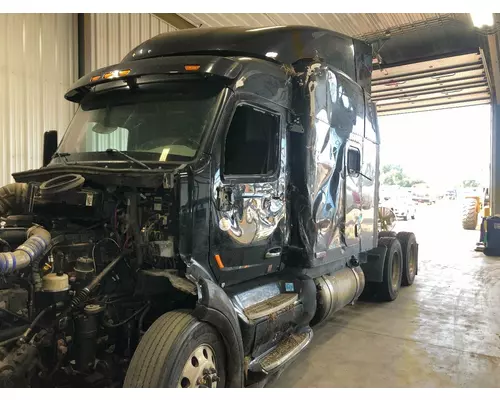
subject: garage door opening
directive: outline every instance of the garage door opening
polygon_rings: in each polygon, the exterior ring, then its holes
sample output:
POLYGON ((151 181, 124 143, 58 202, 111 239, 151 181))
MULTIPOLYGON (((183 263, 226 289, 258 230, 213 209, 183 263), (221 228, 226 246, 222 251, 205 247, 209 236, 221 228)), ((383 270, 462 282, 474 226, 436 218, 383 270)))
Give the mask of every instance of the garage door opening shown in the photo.
POLYGON ((490 126, 491 112, 490 105, 475 106, 417 113, 383 116, 379 118, 381 137, 381 202, 395 208, 399 214, 396 224, 399 230, 409 230, 416 229, 422 232, 421 237, 427 237, 434 232, 441 235, 444 230, 452 230, 462 237, 466 235, 471 249, 479 239, 479 231, 462 227, 462 207, 465 197, 473 193, 482 194, 483 189, 489 187, 490 177, 490 126))

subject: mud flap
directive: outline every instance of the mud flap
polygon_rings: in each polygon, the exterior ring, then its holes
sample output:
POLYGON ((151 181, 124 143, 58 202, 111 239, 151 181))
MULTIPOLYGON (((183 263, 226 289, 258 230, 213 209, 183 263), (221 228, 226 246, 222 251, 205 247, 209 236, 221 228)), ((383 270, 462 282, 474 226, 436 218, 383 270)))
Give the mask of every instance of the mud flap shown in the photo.
POLYGON ((226 293, 217 285, 211 281, 201 278, 198 282, 200 292, 198 302, 193 314, 197 318, 214 326, 221 335, 224 341, 226 349, 227 371, 226 386, 233 388, 243 388, 245 383, 243 367, 244 363, 244 354, 242 337, 238 320, 236 313, 230 300, 226 293))
POLYGON ((365 278, 365 282, 382 282, 383 280, 384 264, 387 248, 382 246, 371 249, 367 253, 367 262, 360 265, 363 271, 365 278))

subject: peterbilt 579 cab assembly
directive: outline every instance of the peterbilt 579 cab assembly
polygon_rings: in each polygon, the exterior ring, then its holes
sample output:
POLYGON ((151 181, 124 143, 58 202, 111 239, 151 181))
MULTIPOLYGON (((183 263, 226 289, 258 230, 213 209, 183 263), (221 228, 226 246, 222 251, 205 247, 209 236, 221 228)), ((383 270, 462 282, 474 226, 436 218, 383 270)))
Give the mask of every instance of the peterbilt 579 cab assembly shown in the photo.
POLYGON ((135 48, 118 64, 95 71, 79 79, 64 97, 79 107, 58 147, 55 131, 45 133, 43 168, 13 174, 16 182, 0 188, 0 385, 20 387, 242 387, 258 385, 290 363, 312 341, 312 328, 346 305, 354 303, 364 291, 389 302, 397 297, 401 285, 412 285, 417 271, 417 243, 413 233, 378 232, 379 138, 375 106, 370 100, 372 50, 367 44, 326 30, 306 27, 234 28, 184 30, 156 36, 135 48))

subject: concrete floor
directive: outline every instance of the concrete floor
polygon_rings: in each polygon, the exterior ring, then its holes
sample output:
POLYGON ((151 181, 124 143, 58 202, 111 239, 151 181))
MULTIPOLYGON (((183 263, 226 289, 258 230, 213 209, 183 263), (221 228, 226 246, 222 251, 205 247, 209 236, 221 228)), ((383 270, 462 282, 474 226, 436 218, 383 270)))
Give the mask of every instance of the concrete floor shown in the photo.
POLYGON ((398 222, 397 230, 415 231, 420 248, 419 273, 413 286, 402 289, 396 301, 389 303, 374 303, 360 302, 339 312, 321 326, 316 328, 313 341, 270 387, 500 387, 500 259, 487 257, 473 250, 479 237, 479 232, 461 230, 459 201, 443 201, 433 206, 420 206, 416 221, 398 222))

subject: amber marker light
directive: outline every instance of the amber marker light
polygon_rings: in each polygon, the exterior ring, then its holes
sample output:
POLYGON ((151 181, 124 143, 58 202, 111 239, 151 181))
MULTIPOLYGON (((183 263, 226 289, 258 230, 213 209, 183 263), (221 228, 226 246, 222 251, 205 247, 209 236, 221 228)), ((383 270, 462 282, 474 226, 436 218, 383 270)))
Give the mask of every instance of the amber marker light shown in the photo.
POLYGON ((122 70, 118 72, 118 76, 120 77, 124 77, 128 75, 131 71, 130 69, 125 69, 127 70, 122 70))
POLYGON ((214 257, 216 261, 219 268, 219 269, 223 269, 224 268, 224 264, 222 262, 220 255, 216 254, 215 257, 214 257))

